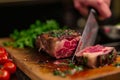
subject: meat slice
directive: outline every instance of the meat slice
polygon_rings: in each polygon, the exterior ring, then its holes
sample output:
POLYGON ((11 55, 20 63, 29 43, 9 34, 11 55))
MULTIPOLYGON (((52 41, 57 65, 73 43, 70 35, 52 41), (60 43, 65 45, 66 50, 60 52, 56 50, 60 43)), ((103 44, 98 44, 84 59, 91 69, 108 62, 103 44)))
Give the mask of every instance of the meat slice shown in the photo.
POLYGON ((41 34, 37 37, 36 42, 36 44, 37 48, 41 49, 48 53, 50 55, 58 59, 60 58, 64 58, 72 56, 72 55, 74 52, 74 51, 76 48, 80 38, 80 33, 77 32, 73 30, 68 29, 70 30, 56 30, 50 31, 46 33, 41 34))
POLYGON ((96 45, 94 46, 88 47, 84 49, 76 54, 76 58, 80 65, 81 64, 85 65, 91 68, 95 68, 109 64, 110 64, 114 61, 115 61, 117 54, 117 53, 114 47, 107 47, 100 45, 96 45))

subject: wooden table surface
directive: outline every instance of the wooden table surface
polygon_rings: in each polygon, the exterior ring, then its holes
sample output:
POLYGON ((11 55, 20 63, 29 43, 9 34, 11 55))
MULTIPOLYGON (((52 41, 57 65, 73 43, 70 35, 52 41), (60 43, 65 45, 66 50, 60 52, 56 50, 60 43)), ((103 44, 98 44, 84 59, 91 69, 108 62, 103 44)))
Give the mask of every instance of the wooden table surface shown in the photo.
MULTIPOLYGON (((40 67, 40 64, 37 63, 35 59, 32 58, 35 57, 37 58, 39 56, 34 52, 37 52, 31 49, 22 49, 10 47, 5 47, 3 44, 3 42, 9 41, 9 39, 7 38, 3 38, 1 39, 0 40, 0 46, 4 47, 9 53, 11 57, 19 69, 21 69, 21 71, 22 71, 30 78, 32 79, 30 80, 91 80, 89 79, 96 80, 120 80, 120 68, 118 68, 112 65, 106 66, 100 68, 92 69, 85 71, 80 72, 70 76, 65 77, 65 78, 58 76, 54 76, 53 73, 49 72, 44 72, 44 68, 40 67)), ((120 62, 120 58, 118 55, 116 62, 120 62)))

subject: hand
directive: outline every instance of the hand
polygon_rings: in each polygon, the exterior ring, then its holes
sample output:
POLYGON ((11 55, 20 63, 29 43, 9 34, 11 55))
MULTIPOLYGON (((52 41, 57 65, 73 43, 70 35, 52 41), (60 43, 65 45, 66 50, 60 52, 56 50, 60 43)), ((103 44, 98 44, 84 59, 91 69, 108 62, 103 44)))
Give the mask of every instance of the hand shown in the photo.
POLYGON ((89 9, 88 11, 88 7, 92 7, 97 10, 99 14, 101 19, 109 18, 111 15, 111 11, 109 7, 110 5, 111 0, 74 0, 74 5, 77 10, 84 16, 88 15, 89 9))

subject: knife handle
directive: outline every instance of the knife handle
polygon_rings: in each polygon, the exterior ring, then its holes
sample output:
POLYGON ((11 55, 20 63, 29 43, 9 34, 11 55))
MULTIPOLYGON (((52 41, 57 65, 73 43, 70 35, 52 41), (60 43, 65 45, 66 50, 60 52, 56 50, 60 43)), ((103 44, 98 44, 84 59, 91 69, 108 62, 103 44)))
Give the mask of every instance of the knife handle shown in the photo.
POLYGON ((98 17, 99 14, 96 9, 90 7, 89 10, 89 14, 91 11, 94 15, 97 21, 98 23, 99 21, 99 15, 98 17))

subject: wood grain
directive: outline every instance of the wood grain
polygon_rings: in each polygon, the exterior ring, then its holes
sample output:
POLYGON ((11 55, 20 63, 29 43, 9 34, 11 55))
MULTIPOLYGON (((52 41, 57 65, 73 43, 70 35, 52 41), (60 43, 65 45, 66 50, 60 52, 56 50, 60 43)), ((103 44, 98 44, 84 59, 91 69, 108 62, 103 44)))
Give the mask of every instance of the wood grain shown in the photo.
MULTIPOLYGON (((101 67, 102 68, 91 69, 79 72, 73 75, 69 76, 68 76, 64 78, 58 76, 54 76, 53 73, 49 72, 45 72, 43 67, 42 69, 40 66, 40 64, 38 64, 37 59, 33 58, 34 57, 36 57, 37 58, 38 54, 37 56, 36 51, 26 48, 28 49, 22 49, 10 47, 5 47, 3 44, 3 42, 9 41, 11 39, 7 38, 3 38, 1 39, 0 40, 0 46, 4 47, 9 53, 9 54, 18 67, 30 78, 32 79, 30 80, 92 80, 90 79, 95 80, 120 80, 120 76, 119 78, 120 72, 120 68, 118 68, 112 65, 101 67)), ((116 62, 120 62, 120 58, 118 55, 116 62)))

